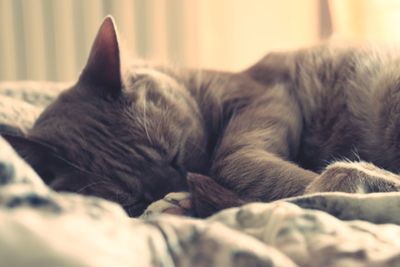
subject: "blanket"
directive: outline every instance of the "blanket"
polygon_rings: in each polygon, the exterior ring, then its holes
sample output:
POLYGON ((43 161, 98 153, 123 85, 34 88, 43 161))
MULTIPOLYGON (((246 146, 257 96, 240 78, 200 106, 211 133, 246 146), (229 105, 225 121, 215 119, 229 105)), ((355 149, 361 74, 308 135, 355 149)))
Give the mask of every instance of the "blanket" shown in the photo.
MULTIPOLYGON (((129 218, 119 205, 102 199, 70 193, 57 193, 48 188, 37 175, 15 152, 4 140, 0 138, 0 266, 193 266, 396 266, 400 265, 400 193, 351 194, 341 193, 322 193, 286 199, 270 203, 252 203, 236 208, 226 209, 206 219, 196 219, 188 217, 149 213, 141 218, 129 218)), ((37 83, 0 83, 0 130, 17 133, 23 132, 30 127, 35 117, 64 87, 57 84, 46 84, 42 87, 37 83)))

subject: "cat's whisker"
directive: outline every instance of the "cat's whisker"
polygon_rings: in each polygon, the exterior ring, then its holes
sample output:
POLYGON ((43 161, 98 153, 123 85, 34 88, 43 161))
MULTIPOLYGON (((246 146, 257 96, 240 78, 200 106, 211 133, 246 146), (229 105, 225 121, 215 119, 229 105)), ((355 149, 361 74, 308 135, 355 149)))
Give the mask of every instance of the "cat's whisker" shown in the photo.
POLYGON ((143 105, 143 124, 146 135, 149 142, 151 143, 151 140, 150 135, 148 131, 147 125, 146 110, 146 99, 144 96, 143 105))
POLYGON ((91 172, 82 168, 66 159, 57 155, 55 157, 62 161, 71 167, 75 168, 77 170, 91 175, 96 176, 99 178, 105 179, 102 181, 105 182, 108 180, 107 177, 100 175, 96 173, 91 172))
POLYGON ((361 158, 356 147, 353 146, 352 153, 355 158, 357 161, 361 161, 361 158))
POLYGON ((84 190, 88 188, 92 187, 96 185, 104 183, 107 184, 111 184, 111 183, 104 181, 97 181, 99 182, 94 182, 84 186, 78 190, 77 189, 76 193, 80 193, 84 190))

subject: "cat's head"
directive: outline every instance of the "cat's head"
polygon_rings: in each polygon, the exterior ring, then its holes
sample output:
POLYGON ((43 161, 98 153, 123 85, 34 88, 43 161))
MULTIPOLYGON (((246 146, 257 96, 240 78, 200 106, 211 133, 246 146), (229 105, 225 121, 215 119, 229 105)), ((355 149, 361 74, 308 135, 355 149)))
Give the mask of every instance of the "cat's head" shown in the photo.
POLYGON ((118 202, 133 216, 139 215, 149 203, 162 197, 168 192, 186 190, 185 168, 194 171, 201 171, 205 163, 205 153, 199 148, 204 147, 205 138, 199 111, 197 106, 182 82, 162 71, 149 67, 138 65, 131 68, 125 79, 121 78, 122 69, 117 35, 112 18, 107 17, 101 26, 93 44, 88 61, 75 85, 60 95, 58 99, 43 112, 26 137, 5 136, 47 183, 56 190, 70 191, 103 197, 118 202))

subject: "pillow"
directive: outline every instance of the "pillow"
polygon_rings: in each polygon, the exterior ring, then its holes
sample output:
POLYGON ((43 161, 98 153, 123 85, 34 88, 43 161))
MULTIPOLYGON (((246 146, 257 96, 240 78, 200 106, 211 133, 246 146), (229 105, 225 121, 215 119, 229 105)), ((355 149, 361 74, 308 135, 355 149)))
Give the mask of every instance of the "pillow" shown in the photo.
POLYGON ((62 90, 68 88, 72 83, 54 82, 17 81, 19 82, 0 82, 0 134, 5 133, 21 135, 31 128, 35 120, 45 107, 55 99, 62 90))

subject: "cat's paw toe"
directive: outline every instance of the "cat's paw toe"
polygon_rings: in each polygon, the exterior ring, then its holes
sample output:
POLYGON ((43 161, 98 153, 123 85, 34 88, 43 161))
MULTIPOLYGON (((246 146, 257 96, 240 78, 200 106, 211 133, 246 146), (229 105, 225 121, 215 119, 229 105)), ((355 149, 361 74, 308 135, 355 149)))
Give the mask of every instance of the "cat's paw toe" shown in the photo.
POLYGON ((142 215, 141 217, 144 218, 151 215, 156 214, 164 213, 177 215, 192 216, 193 214, 191 197, 190 193, 186 192, 177 192, 175 193, 171 193, 167 194, 164 198, 155 202, 148 206, 148 207, 142 215))
POLYGON ((170 193, 165 196, 164 199, 165 201, 182 209, 187 210, 191 210, 192 208, 192 202, 190 193, 186 192, 173 192, 175 193, 170 193))

